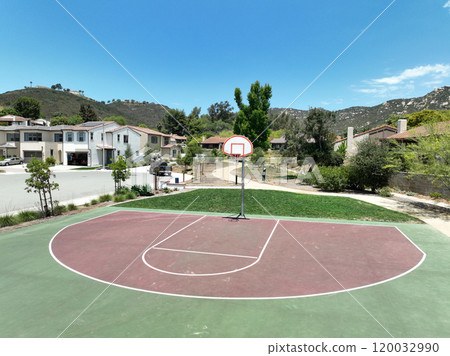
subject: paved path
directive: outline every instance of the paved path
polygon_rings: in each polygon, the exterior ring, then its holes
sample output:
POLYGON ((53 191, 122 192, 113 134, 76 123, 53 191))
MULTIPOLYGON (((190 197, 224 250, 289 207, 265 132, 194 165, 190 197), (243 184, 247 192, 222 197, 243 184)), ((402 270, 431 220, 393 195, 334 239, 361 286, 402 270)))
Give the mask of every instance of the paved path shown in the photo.
MULTIPOLYGON (((347 197, 360 200, 417 217, 418 218, 450 237, 450 205, 417 198, 399 194, 395 194, 390 198, 386 198, 370 193, 363 194, 359 193, 335 193, 318 191, 307 187, 300 186, 292 188, 281 185, 263 183, 254 179, 245 179, 245 187, 252 189, 257 189, 278 190, 304 194, 323 195, 347 197)), ((215 178, 226 179, 234 183, 235 176, 230 172, 237 168, 233 165, 229 165, 215 170, 211 173, 215 178)))

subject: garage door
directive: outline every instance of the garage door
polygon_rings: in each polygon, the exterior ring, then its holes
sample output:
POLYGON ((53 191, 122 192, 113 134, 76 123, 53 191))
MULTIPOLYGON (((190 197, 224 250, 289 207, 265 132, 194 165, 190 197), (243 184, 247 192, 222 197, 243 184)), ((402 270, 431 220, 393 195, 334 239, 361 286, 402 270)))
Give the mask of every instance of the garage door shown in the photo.
POLYGON ((42 152, 40 151, 23 151, 24 157, 23 156, 25 164, 26 163, 30 163, 33 157, 34 157, 37 159, 42 160, 42 152))

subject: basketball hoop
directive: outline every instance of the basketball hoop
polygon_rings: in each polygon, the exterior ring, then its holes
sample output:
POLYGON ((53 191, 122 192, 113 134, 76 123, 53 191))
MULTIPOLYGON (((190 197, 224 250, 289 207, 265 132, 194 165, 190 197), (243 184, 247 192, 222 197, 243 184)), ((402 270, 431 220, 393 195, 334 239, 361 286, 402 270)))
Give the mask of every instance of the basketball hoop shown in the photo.
MULTIPOLYGON (((241 181, 242 185, 241 192, 241 210, 240 214, 235 219, 246 218, 244 212, 244 195, 245 185, 244 181, 245 175, 245 157, 253 153, 253 146, 251 142, 248 138, 244 136, 237 135, 229 138, 224 142, 223 147, 223 153, 235 158, 237 163, 238 157, 242 157, 242 170, 241 181)), ((236 183, 237 181, 237 175, 236 177, 236 183)))

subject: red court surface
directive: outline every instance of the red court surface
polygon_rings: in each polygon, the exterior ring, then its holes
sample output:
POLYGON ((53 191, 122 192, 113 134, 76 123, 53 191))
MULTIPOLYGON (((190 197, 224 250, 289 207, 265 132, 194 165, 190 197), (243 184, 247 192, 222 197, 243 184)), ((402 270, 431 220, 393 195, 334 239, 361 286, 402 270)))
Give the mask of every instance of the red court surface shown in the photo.
POLYGON ((424 253, 394 226, 385 226, 261 219, 236 220, 218 216, 186 215, 131 211, 119 211, 69 226, 57 233, 50 243, 50 252, 59 263, 75 272, 90 278, 122 287, 157 293, 193 297, 246 299, 300 297, 340 292, 381 283, 406 274, 421 264, 425 257, 424 253))

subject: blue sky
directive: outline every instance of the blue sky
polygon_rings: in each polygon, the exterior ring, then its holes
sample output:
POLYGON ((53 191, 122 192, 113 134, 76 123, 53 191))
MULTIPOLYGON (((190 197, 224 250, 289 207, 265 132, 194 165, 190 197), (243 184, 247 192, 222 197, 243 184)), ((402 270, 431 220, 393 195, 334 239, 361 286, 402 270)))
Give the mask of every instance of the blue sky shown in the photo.
MULTIPOLYGON (((287 107, 393 0, 323 0, 233 1, 193 0, 189 1, 153 0, 58 0, 160 103, 189 112, 195 106, 201 106, 203 113, 214 102, 228 100, 235 108, 234 89, 239 86, 245 95, 254 81, 271 84, 273 93, 271 107, 287 107)), ((292 104, 293 108, 323 107, 332 110, 355 106, 373 106, 390 99, 422 96, 436 87, 450 84, 450 0, 397 0, 311 87, 292 104)), ((0 13, 3 52, 0 58, 0 92, 22 88, 28 84, 50 86, 57 83, 75 90, 84 90, 85 95, 100 101, 114 99, 155 100, 54 0, 16 0, 1 2, 0 13)))

